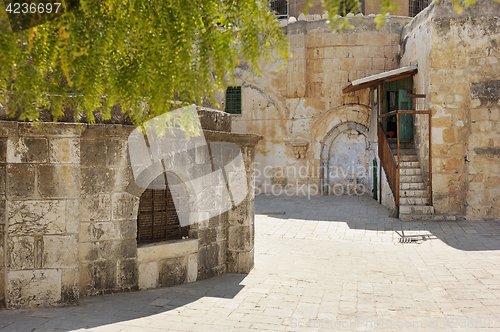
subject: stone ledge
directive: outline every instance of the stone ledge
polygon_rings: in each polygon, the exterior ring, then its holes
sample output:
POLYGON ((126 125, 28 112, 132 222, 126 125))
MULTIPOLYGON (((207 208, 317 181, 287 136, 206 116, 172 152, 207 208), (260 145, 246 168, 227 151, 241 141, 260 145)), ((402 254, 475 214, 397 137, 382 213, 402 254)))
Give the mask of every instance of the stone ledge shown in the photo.
POLYGON ((138 263, 151 262, 155 262, 164 259, 169 258, 173 258, 185 256, 198 252, 198 239, 189 239, 185 240, 180 240, 165 242, 156 243, 144 245, 137 248, 137 259, 138 263))

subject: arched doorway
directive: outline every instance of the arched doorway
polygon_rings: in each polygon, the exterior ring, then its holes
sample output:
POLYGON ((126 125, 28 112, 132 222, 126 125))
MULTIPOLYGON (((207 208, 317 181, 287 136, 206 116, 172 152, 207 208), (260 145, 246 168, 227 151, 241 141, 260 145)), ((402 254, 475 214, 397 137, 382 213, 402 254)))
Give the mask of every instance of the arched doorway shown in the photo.
POLYGON ((322 192, 325 195, 347 195, 371 193, 373 185, 371 167, 372 161, 375 157, 375 150, 371 148, 370 144, 367 137, 368 129, 365 125, 355 122, 345 122, 333 128, 326 136, 323 142, 321 156, 322 176, 321 180, 322 192))
POLYGON ((186 213, 188 210, 189 198, 188 193, 184 184, 177 176, 172 173, 163 173, 153 180, 149 185, 140 198, 139 208, 137 220, 137 243, 140 244, 174 240, 187 236, 189 232, 189 226, 181 227, 178 213, 186 213), (166 180, 168 175, 168 181, 166 180))

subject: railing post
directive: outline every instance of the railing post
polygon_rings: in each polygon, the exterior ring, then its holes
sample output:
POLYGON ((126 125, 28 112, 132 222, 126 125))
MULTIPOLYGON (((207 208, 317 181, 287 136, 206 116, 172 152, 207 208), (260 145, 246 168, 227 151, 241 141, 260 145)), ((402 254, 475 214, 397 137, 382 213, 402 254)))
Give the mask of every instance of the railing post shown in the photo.
POLYGON ((430 111, 429 114, 429 195, 430 205, 433 205, 433 200, 432 181, 432 111, 430 111))

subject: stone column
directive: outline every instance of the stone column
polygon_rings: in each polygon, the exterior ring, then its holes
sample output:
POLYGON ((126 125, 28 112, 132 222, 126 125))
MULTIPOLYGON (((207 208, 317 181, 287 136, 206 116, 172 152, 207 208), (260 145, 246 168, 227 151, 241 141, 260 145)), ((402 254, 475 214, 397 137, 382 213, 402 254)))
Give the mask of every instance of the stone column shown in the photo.
POLYGON ((207 141, 220 141, 236 143, 241 149, 245 166, 248 192, 246 198, 237 206, 228 211, 227 244, 226 256, 227 268, 227 273, 249 273, 254 265, 254 232, 255 194, 254 190, 255 174, 254 164, 255 154, 255 145, 264 137, 252 134, 220 133, 204 131, 207 141))

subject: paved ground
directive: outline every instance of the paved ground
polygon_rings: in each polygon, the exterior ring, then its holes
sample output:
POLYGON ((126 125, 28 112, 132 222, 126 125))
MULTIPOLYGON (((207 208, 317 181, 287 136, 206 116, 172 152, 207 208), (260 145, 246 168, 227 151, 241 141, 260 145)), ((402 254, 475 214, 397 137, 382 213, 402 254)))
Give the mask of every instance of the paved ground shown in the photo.
POLYGON ((311 197, 310 201, 303 197, 261 196, 256 198, 256 253, 254 270, 248 275, 226 275, 177 287, 81 299, 80 307, 7 311, 0 311, 0 331, 55 331, 70 330, 115 331, 178 331, 275 330, 301 331, 300 326, 315 326, 307 331, 321 330, 446 331, 476 331, 479 326, 490 325, 489 331, 500 331, 500 221, 405 223, 387 217, 388 211, 369 197, 311 197), (261 215, 263 211, 286 212, 286 215, 261 215), (398 243, 401 238, 418 240, 408 243, 398 243))

